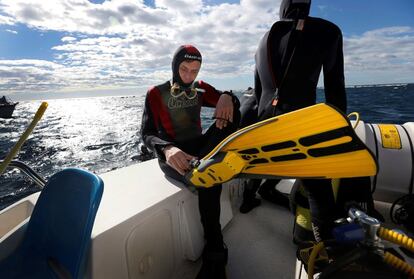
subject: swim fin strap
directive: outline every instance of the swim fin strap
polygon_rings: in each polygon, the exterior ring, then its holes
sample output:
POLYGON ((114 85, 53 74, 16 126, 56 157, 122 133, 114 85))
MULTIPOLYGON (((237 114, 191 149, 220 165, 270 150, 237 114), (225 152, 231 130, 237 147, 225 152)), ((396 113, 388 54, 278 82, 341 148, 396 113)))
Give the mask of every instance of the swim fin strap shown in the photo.
POLYGON ((343 178, 348 177, 371 176, 376 174, 378 169, 377 163, 372 153, 355 133, 347 117, 335 108, 326 104, 318 104, 265 120, 254 124, 237 131, 226 138, 201 160, 193 170, 187 174, 187 180, 196 186, 208 187, 225 182, 235 177, 247 177, 266 178, 270 177, 287 178, 343 178))

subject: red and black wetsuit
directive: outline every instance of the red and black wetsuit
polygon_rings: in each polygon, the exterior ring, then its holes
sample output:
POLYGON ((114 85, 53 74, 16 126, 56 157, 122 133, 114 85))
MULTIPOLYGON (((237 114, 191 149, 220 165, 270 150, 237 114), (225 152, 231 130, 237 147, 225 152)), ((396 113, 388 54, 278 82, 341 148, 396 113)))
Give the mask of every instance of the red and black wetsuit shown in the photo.
MULTIPOLYGON (((174 145, 186 153, 199 158, 203 157, 226 137, 237 129, 240 120, 239 101, 231 92, 220 92, 210 85, 202 81, 187 83, 183 81, 180 75, 180 66, 183 62, 195 61, 202 62, 202 57, 198 49, 191 45, 183 45, 178 48, 173 56, 172 65, 172 81, 153 87, 147 92, 142 120, 141 137, 147 147, 156 152, 161 169, 166 175, 187 185, 186 179, 172 167, 167 164, 162 147, 168 145, 174 145), (233 103, 233 122, 222 129, 217 128, 214 122, 203 135, 201 121, 201 107, 216 107, 222 93, 232 95, 233 103), (182 92, 171 91, 172 86, 182 92)), ((220 222, 220 198, 222 186, 218 185, 208 188, 198 187, 198 205, 206 243, 203 253, 203 264, 197 278, 225 278, 225 272, 224 267, 227 261, 227 250, 224 245, 220 222)))
MULTIPOLYGON (((194 99, 190 99, 183 95, 179 97, 173 97, 170 92, 171 85, 169 81, 151 88, 147 93, 142 121, 141 135, 145 145, 155 151, 159 159, 160 166, 162 170, 166 175, 186 184, 184 177, 177 172, 166 163, 164 154, 161 149, 161 147, 172 144, 187 153, 200 158, 204 157, 207 154, 219 143, 226 137, 237 129, 240 116, 238 99, 229 92, 222 93, 207 83, 200 81, 194 83, 194 87, 200 89, 194 99), (218 129, 214 122, 203 135, 202 131, 200 114, 202 106, 211 107, 215 107, 219 99, 221 94, 230 94, 233 98, 234 107, 233 116, 233 123, 222 129, 218 129)), ((223 241, 221 232, 220 217, 220 204, 221 184, 210 188, 198 188, 199 205, 199 209, 205 237, 207 242, 207 249, 217 250, 221 251, 223 248, 223 241)))
MULTIPOLYGON (((179 97, 173 97, 170 92, 171 85, 168 81, 160 85, 151 88, 147 93, 142 121, 141 133, 144 143, 150 148, 155 151, 160 159, 165 159, 161 147, 171 144, 194 156, 199 156, 200 152, 198 147, 200 146, 199 141, 202 136, 201 117, 200 118, 201 107, 215 107, 222 93, 207 83, 202 81, 195 82, 193 86, 197 89, 197 95, 194 99, 190 99, 183 95, 179 97)), ((224 94, 229 94, 233 96, 235 107, 235 118, 236 118, 239 105, 237 98, 225 91, 224 94)))

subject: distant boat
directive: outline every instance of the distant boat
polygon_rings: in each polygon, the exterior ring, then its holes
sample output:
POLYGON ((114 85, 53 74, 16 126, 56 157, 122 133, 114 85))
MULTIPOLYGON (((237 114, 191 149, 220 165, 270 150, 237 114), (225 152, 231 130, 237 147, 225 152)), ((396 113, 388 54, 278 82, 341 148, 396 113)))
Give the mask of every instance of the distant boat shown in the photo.
POLYGON ((0 118, 11 118, 14 111, 15 107, 18 103, 19 102, 12 102, 5 98, 7 97, 4 96, 0 98, 0 118))

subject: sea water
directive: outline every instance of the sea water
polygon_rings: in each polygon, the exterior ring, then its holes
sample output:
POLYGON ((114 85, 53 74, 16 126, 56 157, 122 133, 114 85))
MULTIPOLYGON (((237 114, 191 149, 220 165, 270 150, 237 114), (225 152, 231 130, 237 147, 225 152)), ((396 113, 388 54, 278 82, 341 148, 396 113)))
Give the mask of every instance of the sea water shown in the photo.
MULTIPOLYGON (((137 163, 144 157, 140 153, 140 139, 139 132, 143 108, 144 94, 138 96, 86 98, 49 100, 49 106, 44 116, 22 148, 16 159, 26 163, 46 179, 58 171, 70 167, 76 167, 89 170, 98 174, 137 163)), ((369 123, 387 123, 402 124, 406 122, 414 122, 414 84, 386 86, 382 85, 347 89, 348 103, 348 112, 359 111, 362 120, 369 123)), ((0 119, 0 159, 4 158, 12 147, 17 141, 32 119, 41 101, 23 101, 18 104, 12 119, 0 119)), ((41 190, 35 185, 17 170, 10 170, 0 177, 0 209, 29 194, 41 190)), ((212 122, 213 109, 205 109, 202 115, 203 128, 208 127, 212 122)), ((323 90, 318 90, 318 102, 324 102, 323 90)))

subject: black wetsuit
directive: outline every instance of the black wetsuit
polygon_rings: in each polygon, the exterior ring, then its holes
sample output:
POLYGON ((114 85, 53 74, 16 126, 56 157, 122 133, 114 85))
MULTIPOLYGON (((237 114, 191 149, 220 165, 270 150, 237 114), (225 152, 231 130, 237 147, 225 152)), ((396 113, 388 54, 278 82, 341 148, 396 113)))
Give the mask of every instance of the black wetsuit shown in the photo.
MULTIPOLYGON (((281 16, 282 20, 275 23, 270 31, 266 33, 260 43, 255 57, 256 61, 255 80, 255 93, 257 105, 257 120, 261 120, 315 104, 316 100, 316 92, 319 76, 322 69, 324 74, 324 88, 326 102, 335 106, 345 113, 347 105, 344 78, 342 35, 340 29, 331 22, 318 18, 308 17, 310 4, 293 4, 288 0, 284 0, 281 6, 281 16), (299 19, 305 19, 302 31, 295 30, 299 19), (272 105, 277 98, 277 106, 272 105), (277 89, 279 94, 274 95, 277 89)), ((323 238, 330 237, 330 224, 338 215, 332 211, 335 202, 329 180, 305 180, 304 185, 308 192, 313 221, 318 228, 318 232, 323 238)), ((249 191, 254 193, 257 188, 249 191)), ((259 187, 258 182, 253 187, 259 187)))
POLYGON ((306 17, 303 31, 292 31, 295 25, 295 21, 278 21, 272 28, 270 33, 265 35, 268 39, 261 41, 256 57, 255 86, 255 91, 258 102, 258 116, 260 120, 273 116, 273 112, 271 104, 277 85, 279 96, 275 114, 281 114, 315 104, 316 100, 316 90, 321 68, 324 73, 324 89, 326 102, 335 106, 345 113, 347 104, 344 80, 342 37, 340 30, 337 26, 323 19, 306 17), (269 61, 261 58, 263 54, 259 52, 265 47, 269 49, 273 80, 265 76, 264 72, 269 72, 269 61), (292 56, 293 48, 295 54, 292 56), (291 61, 288 69, 289 59, 291 61))
MULTIPOLYGON (((142 120, 141 135, 143 140, 147 147, 154 151, 158 157, 160 166, 164 173, 169 176, 186 184, 185 178, 166 163, 162 147, 171 144, 192 155, 201 158, 208 154, 219 142, 237 129, 237 125, 240 117, 239 108, 239 101, 235 96, 227 92, 222 93, 210 85, 201 81, 194 83, 195 88, 201 89, 194 99, 189 99, 183 95, 179 97, 173 97, 170 93, 170 82, 168 81, 152 88, 147 92, 142 120), (215 107, 221 94, 228 94, 232 95, 234 104, 234 110, 233 123, 222 129, 218 129, 214 123, 203 135, 201 125, 200 112, 202 106, 215 107)), ((223 249, 223 242, 219 220, 220 216, 220 204, 221 184, 210 188, 197 188, 199 196, 199 209, 202 223, 207 244, 211 249, 223 249)))

